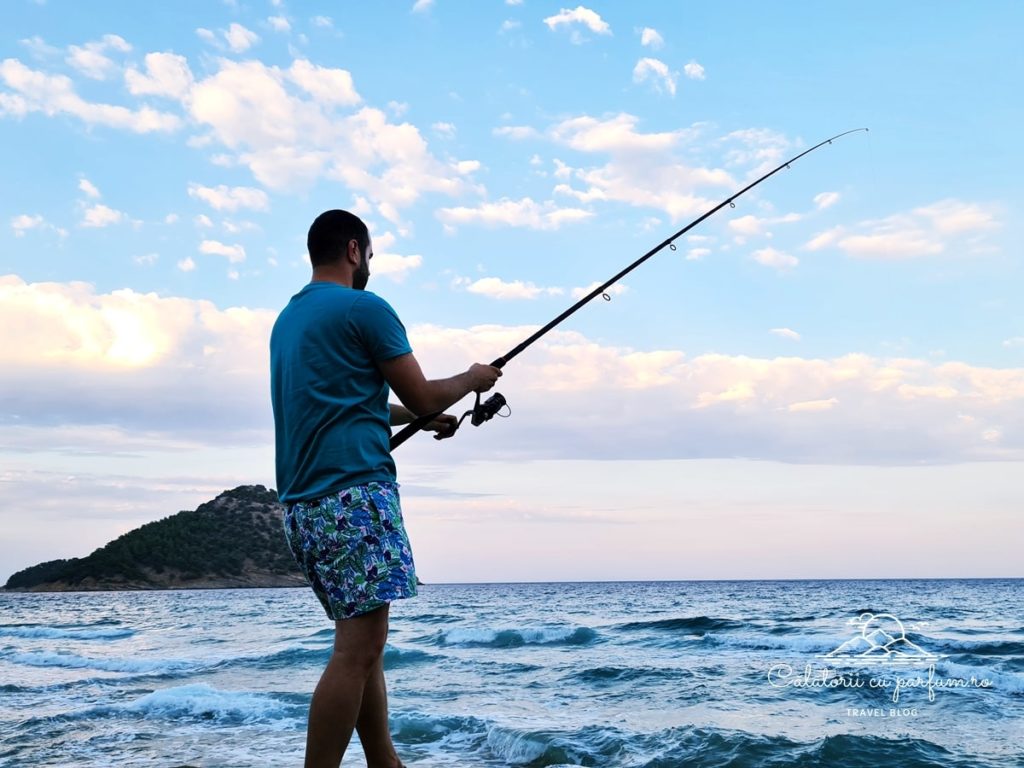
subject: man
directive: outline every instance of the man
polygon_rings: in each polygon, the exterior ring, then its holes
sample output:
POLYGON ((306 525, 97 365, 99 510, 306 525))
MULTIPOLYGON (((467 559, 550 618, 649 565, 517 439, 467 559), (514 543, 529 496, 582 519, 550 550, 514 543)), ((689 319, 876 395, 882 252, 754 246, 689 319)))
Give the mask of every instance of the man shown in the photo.
MULTIPOLYGON (((502 372, 488 365, 474 364, 467 371, 447 379, 426 380, 394 310, 381 298, 366 290, 373 252, 368 230, 358 216, 333 209, 318 216, 309 230, 307 245, 313 269, 311 282, 292 298, 275 323, 270 341, 272 401, 275 421, 278 494, 285 507, 284 526, 290 548, 335 627, 334 650, 314 692, 309 712, 305 768, 339 767, 354 728, 358 733, 370 768, 402 768, 390 737, 382 657, 387 635, 389 602, 416 595, 416 573, 400 510, 395 468, 389 450, 389 425, 408 423, 418 414, 439 413, 469 393, 489 391, 502 372), (406 407, 388 404, 389 386, 406 407)), ((456 419, 445 413, 425 427, 443 437, 452 435, 456 419)))

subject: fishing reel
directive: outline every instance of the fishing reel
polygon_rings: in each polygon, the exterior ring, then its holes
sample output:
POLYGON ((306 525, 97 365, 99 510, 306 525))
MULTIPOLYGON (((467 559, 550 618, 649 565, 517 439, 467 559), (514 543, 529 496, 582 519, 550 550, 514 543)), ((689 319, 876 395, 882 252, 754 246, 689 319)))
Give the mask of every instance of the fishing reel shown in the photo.
POLYGON ((507 402, 504 396, 499 393, 495 393, 481 404, 480 397, 480 393, 477 392, 474 408, 463 415, 462 420, 471 415, 471 423, 475 426, 479 426, 498 415, 504 418, 508 417, 511 413, 511 409, 505 414, 499 414, 502 408, 507 407, 507 402))
MULTIPOLYGON (((448 437, 454 435, 466 418, 470 418, 472 426, 479 426, 497 416, 505 418, 511 415, 511 410, 504 396, 499 393, 495 393, 485 401, 481 403, 481 394, 477 392, 474 407, 463 414, 448 437), (500 413, 503 408, 509 408, 507 413, 500 413)), ((435 439, 443 439, 442 435, 435 435, 435 439)))

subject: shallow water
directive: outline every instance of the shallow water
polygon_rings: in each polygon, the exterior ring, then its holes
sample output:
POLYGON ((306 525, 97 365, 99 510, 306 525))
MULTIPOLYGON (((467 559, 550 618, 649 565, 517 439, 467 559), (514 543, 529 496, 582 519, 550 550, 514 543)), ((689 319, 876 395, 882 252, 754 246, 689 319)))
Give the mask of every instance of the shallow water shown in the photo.
MULTIPOLYGON (((928 581, 689 582, 427 585, 415 599, 394 603, 385 662, 395 743, 410 768, 449 766, 715 766, 780 768, 784 766, 1024 766, 1024 580, 928 581), (877 647, 867 656, 826 657, 849 640, 862 643, 871 630, 911 651, 900 658, 877 647), (866 630, 850 621, 874 613, 866 630)), ((202 766, 206 768, 300 765, 309 696, 329 653, 332 631, 310 591, 303 589, 0 595, 0 764, 15 766, 202 766)), ((365 764, 355 739, 345 765, 365 764)))

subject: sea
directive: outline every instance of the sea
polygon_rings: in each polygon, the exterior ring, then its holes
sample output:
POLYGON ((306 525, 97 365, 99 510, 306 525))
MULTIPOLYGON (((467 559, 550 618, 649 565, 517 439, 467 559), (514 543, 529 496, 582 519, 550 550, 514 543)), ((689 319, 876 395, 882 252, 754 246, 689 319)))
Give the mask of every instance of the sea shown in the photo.
MULTIPOLYGON (((418 597, 393 603, 384 661, 394 742, 408 768, 528 766, 599 766, 641 768, 771 768, 823 766, 906 768, 1004 768, 1024 765, 1024 580, 869 580, 861 581, 735 581, 447 584, 424 584, 418 597)), ((0 595, 0 766, 116 766, 236 768, 301 765, 308 702, 332 644, 333 627, 307 588, 0 595)), ((342 765, 366 765, 356 736, 342 765)))

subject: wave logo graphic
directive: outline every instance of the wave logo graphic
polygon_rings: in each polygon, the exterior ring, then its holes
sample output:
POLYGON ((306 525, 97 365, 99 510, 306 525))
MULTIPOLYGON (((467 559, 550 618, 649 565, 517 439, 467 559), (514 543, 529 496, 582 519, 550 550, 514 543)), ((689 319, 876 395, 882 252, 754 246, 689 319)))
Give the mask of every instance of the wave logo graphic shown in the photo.
POLYGON ((909 639, 903 622, 892 614, 864 612, 848 621, 848 625, 858 625, 860 632, 827 654, 817 656, 836 664, 849 663, 866 664, 926 664, 933 663, 943 657, 937 654, 930 653, 909 639))

